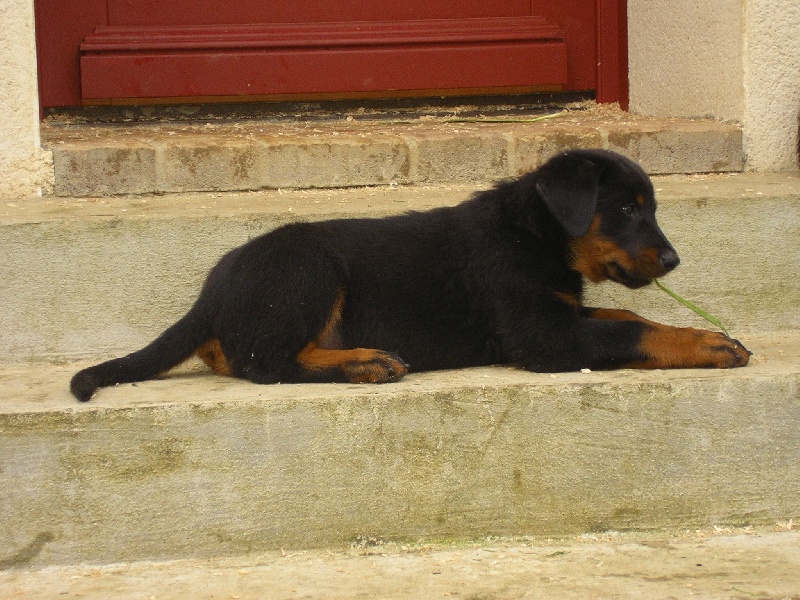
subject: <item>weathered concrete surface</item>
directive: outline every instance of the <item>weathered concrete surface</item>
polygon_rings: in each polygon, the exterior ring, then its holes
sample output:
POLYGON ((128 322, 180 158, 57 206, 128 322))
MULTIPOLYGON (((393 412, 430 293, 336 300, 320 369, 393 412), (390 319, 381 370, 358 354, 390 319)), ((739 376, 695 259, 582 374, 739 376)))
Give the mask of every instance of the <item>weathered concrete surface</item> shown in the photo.
MULTIPOLYGON (((254 236, 291 221, 353 216, 378 216, 457 203, 482 186, 413 186, 236 194, 203 194, 91 199, 46 199, 0 204, 0 307, 0 363, 101 358, 138 349, 179 317, 193 302, 206 272, 224 252, 254 236)), ((797 267, 800 262, 800 183, 798 175, 739 174, 656 178, 661 226, 681 254, 682 266, 664 280, 667 285, 719 317, 733 334, 800 328, 800 284, 797 267)), ((590 286, 589 303, 633 309, 657 320, 675 324, 702 326, 706 323, 653 287, 632 292, 612 283, 590 286)))
POLYGON ((191 370, 157 381, 105 389, 90 403, 80 404, 67 393, 68 379, 78 366, 5 369, 0 380, 0 455, 5 485, 0 489, 0 544, 8 567, 234 555, 278 548, 310 548, 345 544, 361 536, 400 540, 502 535, 564 535, 613 530, 772 524, 800 517, 800 332, 746 337, 755 354, 751 366, 738 370, 622 371, 605 373, 533 374, 501 367, 408 375, 401 383, 382 385, 259 385, 191 370))
POLYGON ((405 122, 348 120, 299 122, 210 122, 203 125, 165 123, 107 126, 75 124, 45 124, 42 130, 43 144, 53 152, 56 195, 97 197, 106 195, 292 188, 322 188, 396 184, 436 184, 496 180, 529 171, 557 152, 574 147, 600 147, 618 151, 640 162, 650 173, 685 173, 741 171, 743 167, 742 134, 738 125, 705 120, 641 118, 603 105, 588 110, 575 110, 545 121, 525 122, 526 115, 500 122, 465 122, 459 119, 425 118, 405 122))
POLYGON ((663 598, 692 600, 794 599, 800 589, 800 534, 787 530, 794 524, 782 523, 775 530, 745 530, 688 531, 670 535, 621 534, 588 536, 568 540, 496 539, 449 545, 413 544, 406 546, 373 542, 347 550, 271 552, 237 558, 69 567, 0 572, 0 595, 20 600, 81 597, 86 600, 211 599, 229 598, 282 600, 296 598, 427 600, 458 598, 502 600, 536 599, 583 600, 663 598))

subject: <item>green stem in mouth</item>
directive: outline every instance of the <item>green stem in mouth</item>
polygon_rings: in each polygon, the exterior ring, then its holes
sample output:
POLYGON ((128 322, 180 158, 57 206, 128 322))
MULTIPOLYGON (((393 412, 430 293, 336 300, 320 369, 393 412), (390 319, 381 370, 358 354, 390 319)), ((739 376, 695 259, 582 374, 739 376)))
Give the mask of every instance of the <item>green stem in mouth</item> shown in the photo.
POLYGON ((654 279, 654 283, 662 290, 670 296, 691 310, 717 327, 723 331, 726 335, 730 337, 730 335, 718 318, 680 296, 665 286, 656 279, 654 279))

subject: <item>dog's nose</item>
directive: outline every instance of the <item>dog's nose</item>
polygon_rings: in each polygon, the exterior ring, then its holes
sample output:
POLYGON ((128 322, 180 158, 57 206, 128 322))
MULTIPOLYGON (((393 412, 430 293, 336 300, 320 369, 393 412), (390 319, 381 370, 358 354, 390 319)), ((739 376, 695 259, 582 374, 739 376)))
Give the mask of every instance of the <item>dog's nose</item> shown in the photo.
POLYGON ((677 254, 674 249, 669 248, 661 251, 659 260, 662 266, 665 270, 665 272, 669 272, 679 265, 680 260, 677 254))

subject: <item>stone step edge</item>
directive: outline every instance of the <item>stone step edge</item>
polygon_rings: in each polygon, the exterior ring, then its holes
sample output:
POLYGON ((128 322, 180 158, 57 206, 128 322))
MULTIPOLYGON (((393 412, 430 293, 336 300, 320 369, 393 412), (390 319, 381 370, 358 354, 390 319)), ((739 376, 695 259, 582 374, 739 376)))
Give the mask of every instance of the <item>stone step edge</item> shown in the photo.
MULTIPOLYGON (((123 354, 142 346, 182 315, 194 299, 209 268, 228 250, 283 223, 342 217, 379 216, 457 203, 467 198, 475 188, 461 185, 433 187, 409 186, 240 193, 217 193, 88 199, 49 198, 0 204, 0 245, 4 259, 0 277, 8 284, 0 289, 0 303, 6 308, 0 316, 0 363, 53 362, 123 354)), ((656 177, 661 226, 678 250, 684 264, 664 281, 673 290, 717 316, 734 335, 741 337, 764 330, 800 328, 797 308, 796 241, 800 231, 800 177, 796 174, 736 174, 656 177)), ((652 286, 633 292, 609 283, 587 287, 586 305, 628 308, 649 318, 672 325, 706 327, 710 325, 652 286)))
POLYGON ((744 165, 741 128, 736 124, 702 120, 659 120, 630 117, 625 120, 597 121, 574 112, 567 120, 553 120, 531 123, 434 123, 427 121, 392 126, 380 122, 293 126, 282 124, 169 128, 94 129, 45 134, 45 144, 53 151, 56 196, 93 196, 201 191, 225 191, 294 188, 333 188, 392 184, 413 185, 494 180, 518 175, 538 166, 551 155, 568 148, 603 148, 618 151, 641 163, 649 173, 741 172, 744 165))
POLYGON ((732 380, 800 376, 800 329, 751 333, 746 340, 753 353, 750 365, 736 369, 613 370, 557 373, 535 373, 503 365, 415 373, 411 373, 399 382, 375 385, 361 384, 295 384, 257 385, 245 380, 214 375, 200 360, 192 359, 162 376, 146 382, 102 388, 91 402, 80 403, 69 393, 68 382, 71 375, 95 361, 63 361, 59 363, 20 363, 0 365, 0 415, 29 414, 63 411, 70 414, 89 412, 103 413, 109 410, 185 404, 184 392, 189 393, 191 404, 227 403, 226 395, 234 394, 238 402, 267 400, 291 402, 295 400, 329 402, 339 396, 385 398, 417 393, 436 394, 445 389, 483 390, 507 386, 527 388, 561 386, 604 385, 640 387, 665 381, 711 381, 725 385, 732 380))
POLYGON ((425 374, 386 386, 259 386, 205 374, 183 373, 157 381, 106 389, 92 402, 80 405, 64 389, 73 366, 1 373, 0 448, 7 484, 0 494, 9 526, 0 532, 0 543, 10 557, 36 544, 31 564, 72 564, 238 555, 272 549, 331 547, 370 537, 391 540, 452 539, 491 535, 572 535, 589 532, 764 525, 799 518, 795 491, 800 480, 800 451, 797 447, 800 333, 762 336, 753 366, 732 371, 704 371, 532 374, 495 367, 425 374))
MULTIPOLYGON (((91 197, 74 196, 9 199, 0 205, 0 227, 11 227, 28 224, 33 225, 60 221, 121 219, 242 218, 257 215, 260 220, 285 215, 293 220, 320 220, 338 218, 380 217, 412 210, 425 210, 442 206, 451 206, 466 200, 475 193, 491 188, 495 183, 491 180, 418 185, 384 185, 331 188, 198 191, 110 195, 91 197)), ((661 204, 676 202, 702 204, 715 199, 749 199, 754 202, 771 199, 780 199, 789 202, 800 200, 800 172, 788 173, 724 172, 714 173, 652 175, 657 201, 661 204)))
POLYGON ((498 590, 519 590, 499 598, 521 597, 524 593, 537 598, 565 597, 563 590, 569 590, 570 597, 600 600, 634 597, 674 597, 677 589, 684 588, 689 596, 726 597, 734 590, 742 597, 790 598, 800 586, 800 577, 797 573, 800 534, 792 522, 780 522, 770 527, 721 527, 679 531, 594 533, 564 538, 480 538, 450 542, 416 540, 401 544, 373 538, 357 539, 350 547, 268 551, 237 556, 190 560, 142 561, 134 563, 25 568, 24 556, 13 572, 0 581, 0 596, 22 600, 60 597, 69 594, 88 600, 147 597, 166 598, 196 598, 200 589, 206 598, 268 598, 272 600, 295 600, 299 595, 350 600, 367 597, 400 600, 457 597, 479 598, 494 597, 498 590), (148 597, 141 595, 145 584, 148 597))

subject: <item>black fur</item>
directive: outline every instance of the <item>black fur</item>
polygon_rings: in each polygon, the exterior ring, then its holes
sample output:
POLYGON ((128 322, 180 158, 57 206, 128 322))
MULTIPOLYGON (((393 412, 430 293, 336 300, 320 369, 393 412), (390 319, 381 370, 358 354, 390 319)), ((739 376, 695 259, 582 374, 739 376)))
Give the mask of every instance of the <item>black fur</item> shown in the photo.
POLYGON ((80 401, 89 400, 98 387, 150 379, 187 359, 206 341, 217 338, 233 375, 261 383, 337 380, 339 370, 309 370, 296 356, 322 333, 340 296, 344 298, 340 322, 327 344, 334 348, 371 348, 396 354, 416 372, 509 362, 535 372, 614 368, 644 358, 637 345, 644 326, 641 322, 598 319, 580 305, 584 277, 575 267, 575 241, 588 233, 594 218, 600 214, 600 234, 633 257, 649 248, 660 264, 641 271, 614 264, 606 269, 606 277, 635 288, 677 266, 677 256, 656 224, 653 185, 639 165, 609 151, 583 150, 563 153, 533 172, 479 194, 457 206, 379 219, 350 219, 288 225, 254 239, 224 256, 211 271, 196 303, 189 313, 141 351, 78 372, 71 381, 71 390, 80 401))

